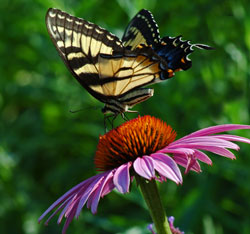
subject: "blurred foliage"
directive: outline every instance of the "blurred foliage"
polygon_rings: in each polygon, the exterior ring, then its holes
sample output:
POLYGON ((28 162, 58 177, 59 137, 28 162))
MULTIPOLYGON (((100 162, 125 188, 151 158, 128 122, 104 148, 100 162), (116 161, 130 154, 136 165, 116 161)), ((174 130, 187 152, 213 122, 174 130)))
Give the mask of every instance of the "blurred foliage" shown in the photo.
MULTIPOLYGON (((187 71, 177 73, 174 78, 160 84, 154 85, 155 93, 153 98, 135 107, 141 115, 148 114, 164 119, 175 128, 180 137, 195 130, 215 124, 234 123, 249 124, 250 96, 250 15, 248 11, 250 2, 246 0, 230 0, 212 1, 204 0, 184 1, 180 0, 172 1, 114 0, 110 1, 100 0, 77 1, 45 0, 2 0, 0 6, 0 55, 0 215, 0 233, 22 234, 53 233, 61 233, 62 225, 58 228, 55 217, 46 228, 36 220, 48 206, 61 195, 76 184, 96 173, 93 164, 93 158, 99 135, 104 133, 103 116, 100 110, 102 105, 93 98, 72 78, 54 48, 46 30, 44 18, 48 7, 55 7, 98 24, 121 37, 128 22, 141 8, 151 9, 159 26, 161 35, 175 36, 180 35, 195 42, 209 44, 217 49, 213 51, 197 51, 192 54, 193 67, 187 71), (72 115, 69 110, 84 110, 72 115)), ((175 224, 188 233, 220 234, 227 233, 250 233, 250 164, 249 145, 240 144, 242 150, 237 153, 237 160, 233 161, 220 157, 212 157, 214 163, 213 167, 202 165, 203 172, 199 175, 192 172, 184 176, 183 186, 177 186, 170 181, 161 185, 160 189, 168 215, 173 215, 177 218, 175 224)), ((135 185, 133 185, 131 194, 124 195, 114 192, 101 200, 98 212, 94 217, 85 207, 78 221, 73 221, 69 228, 68 233, 104 234, 109 233, 147 233, 146 226, 151 221, 135 185)), ((236 132, 243 136, 250 137, 250 132, 248 130, 236 132)), ((132 119, 136 114, 128 114, 132 119)), ((123 121, 117 119, 117 125, 123 121)))

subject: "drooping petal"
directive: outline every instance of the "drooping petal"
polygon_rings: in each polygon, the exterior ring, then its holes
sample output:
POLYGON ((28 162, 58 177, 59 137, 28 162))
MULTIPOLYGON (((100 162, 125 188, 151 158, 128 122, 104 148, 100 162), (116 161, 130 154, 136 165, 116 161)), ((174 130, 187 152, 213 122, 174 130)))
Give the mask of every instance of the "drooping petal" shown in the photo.
POLYGON ((82 208, 91 194, 95 191, 99 184, 103 179, 107 173, 108 172, 106 172, 93 177, 87 182, 92 182, 90 183, 86 183, 84 187, 79 187, 78 191, 75 192, 75 194, 72 194, 72 198, 65 203, 65 206, 58 219, 58 223, 60 223, 64 215, 66 219, 62 232, 65 233, 68 226, 74 217, 78 217, 82 208))
POLYGON ((79 201, 79 199, 81 198, 77 197, 77 194, 75 195, 67 202, 65 207, 64 208, 61 212, 58 218, 57 223, 60 224, 62 220, 63 216, 68 217, 73 208, 75 203, 79 201))
POLYGON ((66 234, 66 231, 68 227, 75 215, 75 212, 71 212, 73 213, 70 213, 65 222, 64 226, 63 227, 62 234, 66 234))
POLYGON ((80 192, 78 195, 80 198, 79 203, 78 201, 76 216, 78 217, 80 214, 80 212, 83 207, 89 198, 95 191, 101 183, 106 177, 108 174, 109 176, 110 171, 103 173, 103 175, 99 177, 96 178, 88 187, 81 191, 80 192))
MULTIPOLYGON (((178 164, 186 168, 188 164, 188 156, 183 155, 179 155, 175 154, 173 156, 174 161, 178 164)), ((195 165, 194 163, 191 168, 188 169, 191 170, 198 172, 196 173, 199 173, 201 172, 201 169, 199 164, 196 159, 195 165)), ((187 172, 188 171, 184 172, 187 173, 187 172)))
POLYGON ((195 155, 190 155, 192 156, 188 156, 187 161, 187 163, 185 173, 186 175, 194 166, 195 168, 195 164, 197 164, 197 161, 195 157, 193 156, 195 155))
POLYGON ((141 176, 149 180, 155 178, 154 164, 152 158, 147 156, 145 156, 141 158, 139 157, 134 161, 133 166, 136 173, 141 176))
POLYGON ((111 183, 106 183, 102 191, 101 197, 103 197, 112 191, 115 187, 114 183, 109 182, 111 183))
POLYGON ((203 162, 209 165, 212 165, 212 160, 204 153, 198 150, 195 150, 195 154, 196 158, 202 162, 203 162))
POLYGON ((174 160, 169 156, 165 154, 161 153, 155 153, 151 155, 154 161, 154 166, 156 170, 157 170, 159 174, 174 181, 176 184, 182 183, 182 176, 179 168, 174 160))
POLYGON ((186 175, 189 171, 190 170, 196 171, 201 172, 201 168, 199 163, 196 159, 195 161, 189 169, 189 170, 185 170, 186 175))
POLYGON ((129 192, 130 180, 130 175, 129 170, 132 164, 133 163, 129 162, 127 163, 122 165, 118 168, 116 170, 114 174, 114 176, 113 181, 115 186, 119 192, 124 193, 129 192))
POLYGON ((66 200, 70 197, 71 197, 81 188, 87 187, 88 185, 98 177, 103 176, 101 175, 105 173, 100 173, 102 174, 99 174, 86 180, 75 186, 58 199, 39 217, 38 222, 39 222, 50 212, 56 207, 66 200))
POLYGON ((91 211, 94 215, 97 211, 97 207, 103 190, 106 184, 114 183, 113 182, 113 171, 112 171, 108 174, 107 174, 98 187, 92 196, 90 200, 89 198, 88 205, 89 206, 91 206, 91 211))
POLYGON ((63 230, 63 233, 65 233, 68 226, 71 221, 72 221, 73 217, 78 217, 83 206, 88 200, 88 207, 91 205, 92 212, 96 212, 97 207, 100 197, 105 195, 109 192, 112 191, 113 177, 112 171, 109 171, 102 173, 88 179, 75 186, 56 201, 42 214, 38 221, 40 222, 50 211, 57 207, 56 211, 49 217, 45 224, 48 224, 51 218, 55 215, 62 209, 63 209, 60 214, 58 220, 59 224, 62 220, 64 215, 66 219, 63 230), (106 184, 111 183, 111 186, 106 184), (104 194, 103 192, 105 189, 104 194))
MULTIPOLYGON (((67 205, 69 200, 73 198, 70 197, 67 199, 61 204, 60 205, 49 217, 45 222, 45 223, 43 224, 47 226, 49 222, 55 215, 56 214, 63 208, 67 205)), ((59 224, 60 223, 59 218, 57 222, 59 224)))

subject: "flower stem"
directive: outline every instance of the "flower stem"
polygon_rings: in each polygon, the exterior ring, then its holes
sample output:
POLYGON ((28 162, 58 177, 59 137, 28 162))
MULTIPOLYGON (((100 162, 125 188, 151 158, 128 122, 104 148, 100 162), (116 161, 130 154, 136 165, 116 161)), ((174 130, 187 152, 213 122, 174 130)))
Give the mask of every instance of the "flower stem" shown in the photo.
POLYGON ((137 182, 140 186, 142 194, 145 200, 151 215, 154 224, 157 231, 157 234, 172 234, 171 230, 170 229, 167 217, 161 201, 157 186, 155 180, 148 181, 137 175, 135 176, 137 182))

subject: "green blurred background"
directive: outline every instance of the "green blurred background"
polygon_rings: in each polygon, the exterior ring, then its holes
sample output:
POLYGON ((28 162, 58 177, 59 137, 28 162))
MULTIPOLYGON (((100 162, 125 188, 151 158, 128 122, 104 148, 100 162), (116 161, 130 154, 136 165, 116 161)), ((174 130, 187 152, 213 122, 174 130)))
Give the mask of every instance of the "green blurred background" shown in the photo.
MULTIPOLYGON (((151 10, 159 26, 161 35, 177 36, 181 34, 184 38, 215 47, 215 51, 202 51, 198 50, 191 55, 193 66, 190 70, 176 73, 174 78, 160 84, 154 85, 155 93, 154 97, 134 107, 141 115, 150 114, 167 121, 177 132, 179 137, 204 127, 217 124, 234 123, 249 124, 250 96, 250 72, 249 68, 250 34, 250 2, 231 0, 212 1, 206 0, 183 1, 179 0, 171 1, 82 0, 57 1, 41 0, 1 0, 0 9, 0 147, 0 233, 22 234, 53 233, 61 233, 62 227, 57 225, 55 217, 47 227, 37 223, 37 219, 50 204, 70 188, 96 173, 93 163, 93 158, 98 140, 98 136, 104 132, 102 109, 103 105, 90 96, 76 81, 70 74, 58 55, 47 33, 44 20, 48 7, 55 7, 98 24, 121 37, 128 22, 140 9, 145 8, 151 10), (80 109, 84 111, 73 114, 68 111, 80 109)), ((187 233, 221 234, 226 233, 250 234, 250 145, 240 144, 242 150, 237 153, 237 160, 233 161, 217 156, 210 155, 214 163, 213 167, 202 164, 203 173, 199 174, 192 172, 184 176, 183 186, 177 186, 170 181, 161 185, 160 189, 167 213, 176 217, 175 224, 187 233)), ((80 233, 95 234, 118 233, 134 234, 147 233, 146 226, 151 220, 137 189, 133 185, 131 194, 123 195, 113 192, 101 200, 97 215, 92 215, 90 211, 84 208, 79 219, 73 221, 67 233, 80 233)), ((233 132, 250 138, 250 130, 233 132)), ((122 122, 119 118, 115 121, 117 125, 122 122)), ((128 114, 131 119, 137 114, 128 114)))

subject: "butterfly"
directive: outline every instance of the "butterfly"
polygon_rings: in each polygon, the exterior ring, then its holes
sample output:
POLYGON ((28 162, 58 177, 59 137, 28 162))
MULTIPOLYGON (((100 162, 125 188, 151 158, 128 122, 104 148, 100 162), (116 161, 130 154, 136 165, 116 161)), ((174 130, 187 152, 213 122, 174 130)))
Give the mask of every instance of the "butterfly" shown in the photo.
POLYGON ((153 96, 153 89, 143 87, 147 85, 159 82, 171 77, 168 71, 168 65, 166 61, 154 52, 150 46, 140 46, 131 50, 124 47, 121 40, 111 33, 97 25, 80 18, 71 15, 58 9, 51 9, 47 10, 46 19, 46 26, 53 43, 58 51, 60 56, 69 70, 79 83, 94 97, 106 105, 102 109, 103 114, 110 113, 116 116, 125 112, 135 112, 129 109, 139 103, 144 101, 153 96))
POLYGON ((124 47, 131 50, 138 48, 138 46, 143 45, 149 46, 161 57, 167 62, 169 75, 173 76, 175 72, 182 70, 188 70, 192 65, 192 61, 187 56, 194 51, 193 47, 194 48, 209 50, 214 49, 208 45, 202 44, 192 44, 187 40, 181 40, 182 36, 172 37, 167 36, 162 38, 160 36, 158 26, 151 12, 145 9, 138 12, 128 25, 123 35, 122 40, 124 47))

